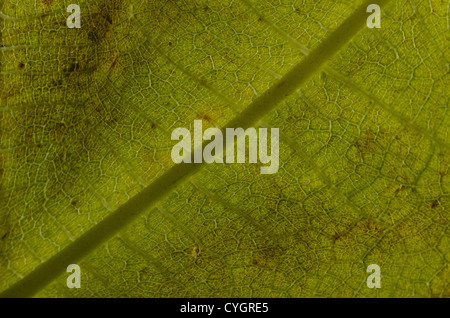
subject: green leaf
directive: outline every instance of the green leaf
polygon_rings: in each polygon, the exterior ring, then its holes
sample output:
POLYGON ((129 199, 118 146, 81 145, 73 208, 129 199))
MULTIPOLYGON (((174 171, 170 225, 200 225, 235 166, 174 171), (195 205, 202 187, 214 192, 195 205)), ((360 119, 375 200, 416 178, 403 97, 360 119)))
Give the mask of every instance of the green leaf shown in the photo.
POLYGON ((43 1, 1 2, 0 79, 1 144, 0 291, 4 297, 304 297, 449 296, 449 173, 448 58, 448 10, 444 1, 378 0, 382 8, 381 29, 366 27, 368 1, 286 1, 136 1, 132 3, 118 0, 81 1, 81 29, 69 29, 66 25, 68 3, 43 1), (259 174, 259 164, 173 164, 171 131, 178 127, 190 128, 197 118, 207 127, 276 127, 280 129, 280 170, 274 175, 259 174), (82 271, 81 289, 68 289, 66 267, 76 262, 82 271), (381 289, 369 289, 366 284, 368 264, 381 266, 381 289))

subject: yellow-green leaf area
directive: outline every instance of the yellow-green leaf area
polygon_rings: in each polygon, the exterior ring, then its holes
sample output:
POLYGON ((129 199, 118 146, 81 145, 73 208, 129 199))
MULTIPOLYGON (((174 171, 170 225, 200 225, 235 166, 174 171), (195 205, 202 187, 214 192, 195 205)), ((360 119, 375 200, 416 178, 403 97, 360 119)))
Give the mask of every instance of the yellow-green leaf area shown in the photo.
POLYGON ((381 29, 366 27, 368 1, 225 1, 163 1, 79 0, 82 28, 69 29, 66 24, 68 2, 45 0, 13 2, 0 1, 0 295, 7 296, 68 297, 449 297, 449 139, 448 90, 449 84, 448 5, 445 1, 381 0, 381 29), (203 120, 203 126, 223 128, 236 124, 260 127, 277 127, 280 131, 280 169, 273 175, 260 174, 260 164, 225 164, 175 165, 171 158, 171 132, 178 127, 193 129, 194 120, 203 120), (75 261, 81 267, 81 289, 67 288, 65 267, 75 261), (381 269, 381 289, 368 289, 366 267, 377 263, 381 269))

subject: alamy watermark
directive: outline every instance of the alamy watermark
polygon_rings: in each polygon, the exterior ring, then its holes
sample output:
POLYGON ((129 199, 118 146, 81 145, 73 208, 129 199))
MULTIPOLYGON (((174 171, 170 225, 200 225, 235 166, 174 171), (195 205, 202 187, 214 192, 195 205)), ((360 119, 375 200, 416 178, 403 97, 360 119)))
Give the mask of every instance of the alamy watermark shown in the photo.
POLYGON ((81 10, 79 5, 75 4, 70 4, 67 8, 67 12, 72 13, 67 19, 66 23, 68 28, 81 28, 81 10))
POLYGON ((381 270, 379 265, 375 264, 370 264, 367 268, 366 272, 372 274, 368 276, 368 277, 366 281, 367 287, 372 289, 375 288, 381 288, 381 270))
POLYGON ((188 163, 192 163, 192 151, 193 153, 193 163, 224 163, 224 156, 225 158, 225 163, 246 163, 246 150, 248 145, 248 163, 255 163, 259 162, 266 165, 260 168, 261 174, 273 174, 277 172, 279 168, 279 128, 270 128, 270 154, 268 148, 268 128, 259 128, 258 132, 255 128, 225 128, 225 137, 219 128, 208 128, 203 133, 202 124, 202 120, 194 120, 193 143, 193 151, 191 133, 187 128, 178 128, 174 129, 171 135, 171 140, 180 140, 172 149, 171 156, 174 163, 178 164, 183 162, 188 163), (203 141, 211 141, 203 147, 203 141), (225 156, 223 153, 225 145, 225 156))
POLYGON ((66 279, 66 284, 68 288, 81 288, 81 270, 79 265, 75 264, 69 264, 67 268, 67 272, 72 274, 68 276, 67 281, 66 279))

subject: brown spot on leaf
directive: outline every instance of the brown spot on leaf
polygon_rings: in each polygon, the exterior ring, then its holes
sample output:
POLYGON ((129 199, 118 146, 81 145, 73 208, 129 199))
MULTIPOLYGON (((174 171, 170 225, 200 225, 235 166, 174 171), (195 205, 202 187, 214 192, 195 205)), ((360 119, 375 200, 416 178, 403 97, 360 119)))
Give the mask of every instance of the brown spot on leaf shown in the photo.
POLYGON ((77 62, 74 60, 72 60, 72 61, 67 67, 64 71, 66 74, 66 76, 68 76, 79 68, 78 62, 77 62))
POLYGON ((255 265, 260 265, 273 263, 279 257, 283 254, 283 250, 278 246, 271 246, 273 247, 269 247, 262 249, 255 253, 252 263, 255 265))
POLYGON ((193 247, 191 251, 191 255, 195 258, 197 258, 201 253, 202 252, 199 246, 194 246, 196 247, 193 247))
POLYGON ((357 226, 357 230, 368 234, 380 234, 383 230, 381 226, 376 222, 375 221, 370 219, 368 219, 361 221, 357 226))
POLYGON ((213 119, 207 114, 201 114, 199 115, 201 119, 207 121, 211 123, 213 123, 213 119))
POLYGON ((396 189, 394 192, 394 194, 396 194, 403 189, 403 186, 401 185, 397 188, 396 189))
POLYGON ((107 12, 105 18, 108 23, 112 24, 112 19, 110 14, 108 13, 107 12))
POLYGON ((284 81, 280 82, 277 86, 277 88, 284 86, 286 82, 284 81))
POLYGON ((111 65, 110 68, 110 70, 116 67, 117 63, 119 59, 119 54, 118 54, 116 55, 115 55, 111 65))
POLYGON ((333 243, 341 239, 342 237, 342 235, 338 232, 336 232, 331 236, 333 243))
POLYGON ((378 147, 376 140, 377 136, 377 134, 371 130, 367 130, 355 143, 355 145, 360 153, 371 153, 376 151, 378 147))

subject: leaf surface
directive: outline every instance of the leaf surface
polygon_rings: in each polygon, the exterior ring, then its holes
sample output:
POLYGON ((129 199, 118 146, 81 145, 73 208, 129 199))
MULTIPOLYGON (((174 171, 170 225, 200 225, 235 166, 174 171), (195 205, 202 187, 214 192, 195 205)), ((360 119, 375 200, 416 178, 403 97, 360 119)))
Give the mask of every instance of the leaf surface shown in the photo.
POLYGON ((448 192, 449 147, 448 134, 448 9, 444 1, 383 1, 382 29, 369 29, 365 26, 367 2, 302 1, 274 2, 226 1, 139 1, 100 0, 78 3, 82 9, 82 29, 67 29, 65 4, 48 1, 1 2, 1 138, 0 291, 6 296, 75 297, 183 297, 448 296, 449 273, 448 192), (209 127, 279 127, 281 134, 279 173, 261 176, 258 164, 174 165, 170 157, 172 129, 191 126, 197 118, 209 127), (74 262, 82 268, 82 289, 67 289, 65 267, 74 262), (372 290, 366 287, 367 266, 374 263, 382 268, 382 289, 372 290))

